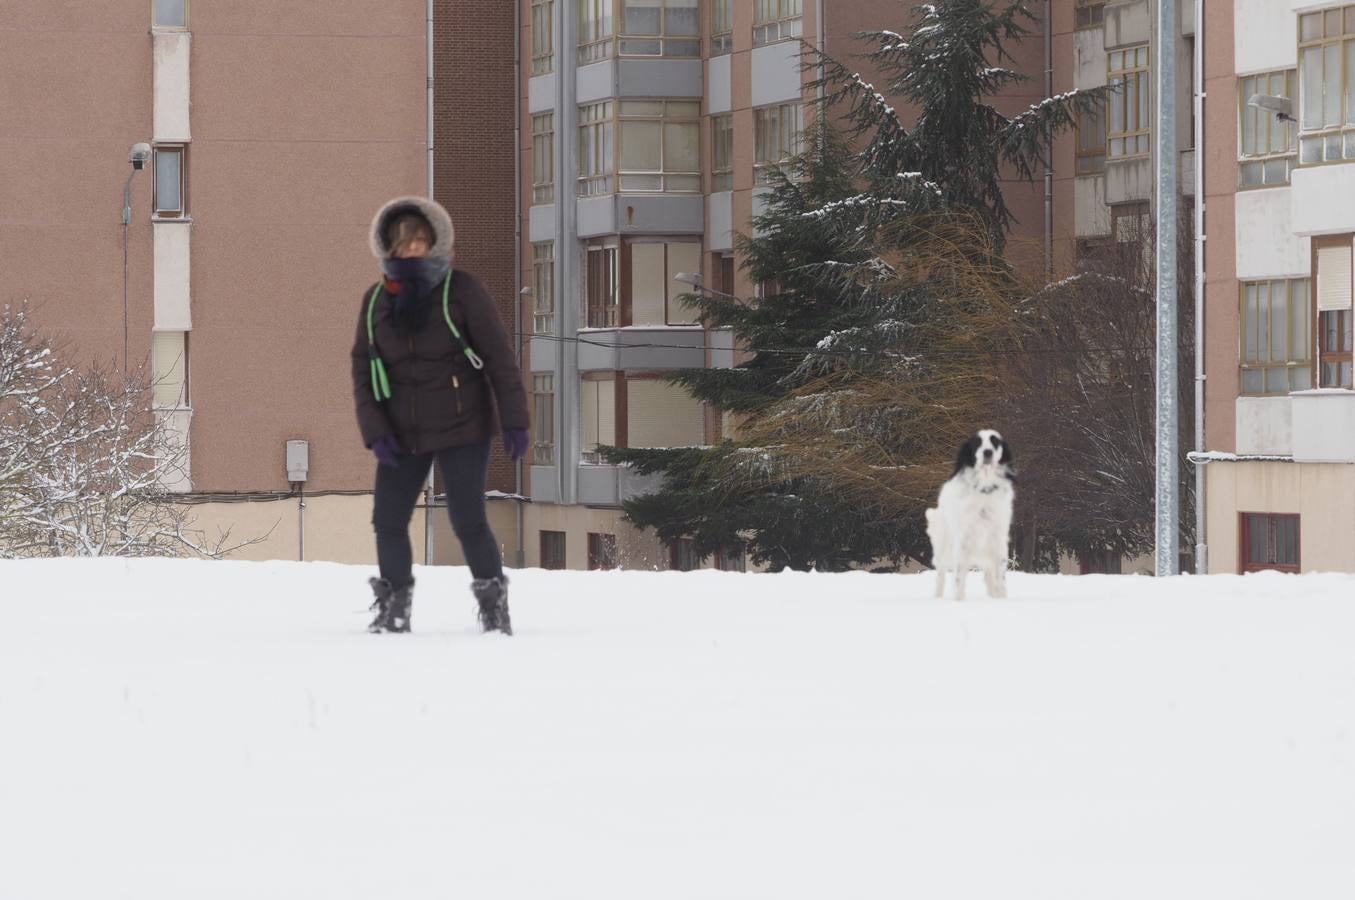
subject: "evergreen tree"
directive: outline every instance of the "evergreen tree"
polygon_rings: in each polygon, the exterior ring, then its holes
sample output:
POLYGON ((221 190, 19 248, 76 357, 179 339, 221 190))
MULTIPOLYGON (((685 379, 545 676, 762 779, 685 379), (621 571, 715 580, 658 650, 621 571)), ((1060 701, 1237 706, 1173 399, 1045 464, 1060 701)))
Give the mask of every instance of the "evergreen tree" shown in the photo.
MULTIPOLYGON (((664 541, 691 536, 701 554, 743 543, 754 562, 772 567, 837 569, 929 557, 915 490, 904 501, 887 491, 849 490, 831 468, 811 464, 817 448, 888 444, 885 455, 904 469, 899 450, 920 446, 918 405, 888 402, 863 408, 845 400, 864 396, 852 382, 919 381, 955 388, 945 358, 927 359, 939 322, 955 323, 958 297, 976 287, 978 297, 1004 293, 1012 278, 999 253, 1012 220, 998 185, 1003 170, 1029 180, 1047 152, 1051 134, 1069 126, 1084 96, 1067 95, 1037 104, 1016 117, 1002 116, 990 102, 995 94, 1026 77, 1006 67, 1006 45, 1027 35, 1031 15, 1021 1, 995 8, 983 0, 942 0, 916 8, 909 37, 886 31, 861 36, 873 49, 865 55, 888 78, 883 90, 915 105, 919 113, 911 129, 874 85, 826 55, 809 63, 824 67, 822 120, 840 115, 847 125, 845 138, 822 125, 809 131, 807 152, 774 176, 765 211, 737 245, 751 280, 774 287, 752 302, 702 292, 686 298, 713 327, 728 327, 751 358, 732 369, 702 369, 677 372, 672 380, 715 408, 739 415, 747 439, 710 448, 673 450, 608 449, 605 456, 643 473, 664 475, 661 489, 625 503, 627 517, 639 527, 653 527, 664 541), (835 433, 835 441, 804 440, 804 423, 835 433)), ((923 392, 934 407, 947 395, 923 392)))

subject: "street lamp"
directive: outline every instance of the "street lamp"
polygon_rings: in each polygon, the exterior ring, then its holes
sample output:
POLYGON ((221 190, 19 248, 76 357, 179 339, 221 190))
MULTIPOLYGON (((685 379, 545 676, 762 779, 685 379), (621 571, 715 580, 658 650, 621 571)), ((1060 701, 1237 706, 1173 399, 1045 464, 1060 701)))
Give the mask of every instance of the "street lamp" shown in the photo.
POLYGON ((124 350, 123 359, 125 376, 128 369, 128 348, 129 344, 128 321, 128 235, 131 218, 131 200, 130 191, 132 179, 138 171, 144 169, 151 156, 151 147, 148 143, 141 142, 131 145, 128 160, 132 167, 124 187, 124 202, 122 213, 124 256, 124 350))
POLYGON ((674 276, 673 280, 694 287, 697 291, 704 292, 727 298, 737 300, 735 296, 721 291, 706 287, 701 273, 693 273, 679 272, 674 276))

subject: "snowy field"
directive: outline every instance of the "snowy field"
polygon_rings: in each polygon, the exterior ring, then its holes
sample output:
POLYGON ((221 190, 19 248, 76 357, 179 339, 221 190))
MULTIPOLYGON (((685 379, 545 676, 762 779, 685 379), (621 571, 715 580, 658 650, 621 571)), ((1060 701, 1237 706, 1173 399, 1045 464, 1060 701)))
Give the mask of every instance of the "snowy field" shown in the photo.
POLYGON ((1175 578, 1012 576, 1010 601, 987 601, 977 575, 967 603, 931 600, 931 576, 522 572, 511 586, 516 637, 477 635, 464 569, 421 570, 411 635, 366 635, 365 569, 325 564, 140 561, 0 562, 0 896, 4 900, 207 900, 395 898, 683 898, 920 898, 1131 900, 1355 897, 1355 578, 1348 576, 1175 578))

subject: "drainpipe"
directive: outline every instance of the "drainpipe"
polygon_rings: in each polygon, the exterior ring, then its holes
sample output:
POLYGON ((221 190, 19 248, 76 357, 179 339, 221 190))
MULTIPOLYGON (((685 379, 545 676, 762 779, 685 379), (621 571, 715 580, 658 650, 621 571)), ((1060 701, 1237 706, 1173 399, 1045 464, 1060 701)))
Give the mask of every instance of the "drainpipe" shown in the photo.
MULTIPOLYGON (((426 5, 426 191, 429 199, 434 200, 434 154, 435 142, 434 119, 434 0, 427 0, 426 5)), ((436 467, 430 466, 424 490, 425 522, 424 565, 432 565, 434 541, 433 537, 434 471, 436 467)))
MULTIPOLYGON (((1195 238, 1194 262, 1195 274, 1194 319, 1195 380, 1194 389, 1195 417, 1195 448, 1203 454, 1205 448, 1205 361, 1204 328, 1206 280, 1205 259, 1205 217, 1204 146, 1206 130, 1204 126, 1204 109, 1206 96, 1204 80, 1204 28, 1205 0, 1195 0, 1194 116, 1195 238)), ((1208 574, 1207 510, 1206 505, 1206 467, 1197 464, 1195 468, 1196 536, 1195 561, 1197 574, 1208 574)))
MULTIPOLYGON (((1052 163, 1052 134, 1047 132, 1044 203, 1044 253, 1046 276, 1052 277, 1054 268, 1053 257, 1053 226, 1054 174, 1052 163)), ((1046 0, 1044 10, 1045 96, 1047 100, 1053 97, 1053 50, 1051 0, 1046 0)))
MULTIPOLYGON (((514 16, 514 103, 513 153, 514 173, 514 270, 513 283, 516 288, 522 277, 522 242, 521 139, 521 0, 513 0, 514 16)), ((520 377, 523 369, 523 295, 515 289, 513 293, 515 333, 518 366, 520 377)), ((525 568, 525 529, 523 501, 515 498, 516 512, 516 541, 515 568, 525 568)), ((515 495, 521 499, 524 489, 524 458, 515 461, 515 495)))

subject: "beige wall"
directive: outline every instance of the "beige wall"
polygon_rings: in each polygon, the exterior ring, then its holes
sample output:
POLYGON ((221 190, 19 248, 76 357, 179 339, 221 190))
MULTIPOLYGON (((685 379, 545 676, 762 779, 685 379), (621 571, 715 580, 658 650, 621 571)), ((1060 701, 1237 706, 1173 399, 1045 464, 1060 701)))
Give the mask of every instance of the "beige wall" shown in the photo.
MULTIPOLYGON (((252 502, 206 503, 189 507, 193 521, 192 527, 211 537, 229 529, 228 546, 255 541, 230 554, 229 558, 246 560, 299 559, 300 513, 298 499, 292 498, 252 502)), ((375 566, 375 543, 371 525, 372 499, 370 495, 305 497, 305 559, 375 566)), ((415 510, 410 529, 416 563, 424 563, 424 511, 415 510)))
POLYGON ((1206 469, 1208 497, 1209 568, 1211 573, 1236 573, 1239 568, 1239 514, 1244 512, 1300 514, 1300 560, 1303 571, 1355 571, 1355 464, 1300 464, 1277 462, 1242 462, 1238 463, 1210 463, 1206 469))
POLYGON ((669 553, 651 532, 639 532, 623 520, 622 510, 545 504, 528 504, 525 509, 526 531, 526 567, 540 567, 540 531, 564 531, 566 535, 566 568, 582 570, 587 568, 588 532, 616 534, 618 543, 619 564, 624 569, 664 570, 668 568, 669 553))

